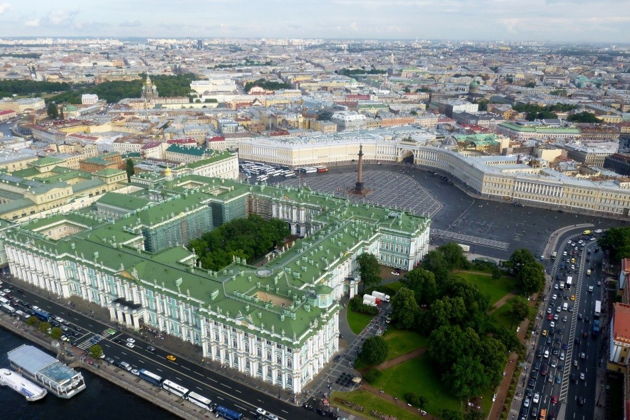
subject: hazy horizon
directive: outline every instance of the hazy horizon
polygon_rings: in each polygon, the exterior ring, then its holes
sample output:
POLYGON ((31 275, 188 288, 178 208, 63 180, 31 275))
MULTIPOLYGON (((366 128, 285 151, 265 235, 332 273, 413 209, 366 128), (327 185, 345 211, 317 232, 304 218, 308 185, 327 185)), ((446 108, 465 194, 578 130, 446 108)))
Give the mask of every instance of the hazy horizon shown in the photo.
POLYGON ((337 39, 423 39, 463 41, 538 41, 564 43, 630 43, 630 0, 532 0, 528 3, 517 0, 330 0, 291 2, 275 0, 183 0, 167 2, 163 0, 115 0, 101 1, 85 0, 78 6, 76 1, 58 0, 52 4, 41 0, 20 3, 14 1, 0 2, 0 37, 7 37, 213 38, 314 38, 337 39))

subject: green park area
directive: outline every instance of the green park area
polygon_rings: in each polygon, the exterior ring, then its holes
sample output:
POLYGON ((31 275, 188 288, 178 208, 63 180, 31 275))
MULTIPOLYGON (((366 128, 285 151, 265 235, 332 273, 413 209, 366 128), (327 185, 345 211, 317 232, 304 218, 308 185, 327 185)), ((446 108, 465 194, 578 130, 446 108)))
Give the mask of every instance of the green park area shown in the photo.
MULTIPOLYGON (((515 327, 528 316, 530 310, 525 296, 538 291, 544 280, 542 268, 531 254, 524 250, 517 250, 507 263, 500 267, 488 262, 468 262, 458 248, 449 244, 430 252, 419 267, 411 271, 394 284, 370 284, 371 288, 391 294, 391 324, 382 336, 369 338, 364 343, 355 367, 363 374, 364 384, 359 390, 348 393, 336 393, 343 401, 331 402, 337 406, 370 418, 378 417, 368 413, 376 412, 401 418, 418 417, 414 410, 422 409, 439 418, 458 419, 487 417, 492 405, 492 395, 501 381, 509 353, 519 351, 522 347, 515 333, 515 327), (479 411, 466 407, 469 400, 480 406, 479 411), (358 404, 364 411, 349 409, 347 404, 358 404)), ((348 310, 348 319, 354 332, 358 332, 367 325, 374 314, 360 313, 371 309, 361 307, 357 298, 352 305, 357 311, 348 310)))
POLYGON ((334 392, 331 397, 331 403, 335 406, 339 407, 362 418, 373 419, 379 420, 385 415, 393 416, 399 420, 416 420, 420 416, 404 408, 364 390, 359 390, 350 392, 334 392))
POLYGON ((515 282, 513 278, 506 275, 502 275, 497 278, 493 277, 491 273, 485 272, 458 270, 453 273, 467 282, 476 286, 479 290, 489 301, 491 306, 492 306, 507 294, 514 292, 515 286, 515 282))

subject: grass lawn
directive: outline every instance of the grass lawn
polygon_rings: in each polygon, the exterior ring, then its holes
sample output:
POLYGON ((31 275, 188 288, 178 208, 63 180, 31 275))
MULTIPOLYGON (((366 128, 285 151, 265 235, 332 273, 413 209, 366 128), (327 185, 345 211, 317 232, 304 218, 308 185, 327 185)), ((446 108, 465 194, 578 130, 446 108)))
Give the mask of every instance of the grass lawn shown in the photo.
POLYGON ((359 334, 369 323, 373 317, 373 315, 369 315, 356 312, 351 310, 347 310, 347 318, 349 325, 351 329, 355 334, 359 334))
POLYGON ((379 389, 383 389, 387 394, 398 397, 399 399, 404 400, 404 394, 408 392, 414 392, 423 396, 427 401, 426 409, 429 413, 438 414, 442 409, 446 408, 461 412, 462 407, 457 399, 449 395, 443 388, 438 377, 433 370, 431 363, 425 354, 420 357, 411 360, 383 371, 383 374, 373 386, 379 389))
POLYGON ((477 286, 482 294, 488 298, 492 307, 495 303, 505 295, 513 291, 515 287, 515 283, 513 279, 507 276, 503 276, 498 279, 493 279, 491 274, 483 274, 475 272, 461 271, 457 271, 455 274, 459 277, 468 282, 477 286))
POLYGON ((384 286, 386 286, 396 291, 402 287, 402 283, 400 281, 396 281, 396 282, 384 284, 384 286))
POLYGON ((387 341, 389 348, 388 360, 410 352, 420 347, 426 347, 428 338, 412 331, 390 329, 382 337, 387 341))
POLYGON ((361 390, 350 392, 334 392, 331 397, 330 401, 333 406, 339 407, 345 411, 351 412, 363 418, 376 419, 378 418, 369 414, 373 409, 381 413, 393 416, 400 420, 414 420, 420 418, 420 415, 415 415, 406 410, 391 403, 369 392, 361 390), (363 412, 357 412, 334 400, 335 396, 359 405, 364 408, 363 412))

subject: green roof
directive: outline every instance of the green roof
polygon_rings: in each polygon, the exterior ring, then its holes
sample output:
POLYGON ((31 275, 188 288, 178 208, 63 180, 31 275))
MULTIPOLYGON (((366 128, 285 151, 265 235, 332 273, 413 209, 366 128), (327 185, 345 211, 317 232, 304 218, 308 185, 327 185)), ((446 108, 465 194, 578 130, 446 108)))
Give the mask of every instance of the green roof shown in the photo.
POLYGON ((197 156, 202 156, 211 153, 211 150, 209 149, 198 147, 189 147, 183 146, 176 144, 171 144, 166 150, 167 152, 171 152, 190 155, 197 156))
POLYGON ((159 191, 168 198, 156 204, 135 195, 106 193, 98 202, 135 210, 148 207, 121 217, 114 221, 92 216, 87 212, 56 215, 7 230, 7 237, 16 247, 29 243, 29 249, 54 254, 60 259, 89 261, 98 270, 107 270, 122 280, 139 284, 146 288, 198 306, 198 311, 211 318, 220 315, 226 316, 223 322, 293 347, 299 346, 316 330, 315 325, 325 322, 339 310, 336 304, 322 308, 316 305, 317 294, 327 294, 333 291, 327 286, 329 271, 368 245, 380 232, 405 237, 416 236, 428 228, 429 219, 377 206, 359 204, 327 194, 304 189, 255 186, 228 180, 188 175, 161 184, 153 193, 159 191), (271 202, 298 203, 315 211, 312 223, 320 229, 308 237, 297 241, 293 246, 262 267, 251 266, 237 260, 217 273, 191 266, 196 258, 182 246, 173 247, 157 253, 151 253, 129 248, 123 244, 143 241, 141 227, 173 219, 183 211, 206 207, 210 201, 226 203, 249 194, 271 202), (61 222, 65 219, 86 226, 87 230, 53 241, 34 231, 49 224, 61 222), (271 296, 283 305, 265 302, 271 296), (194 185, 182 185, 194 181, 194 185))
POLYGON ((64 160, 66 159, 61 159, 49 156, 45 157, 43 157, 39 159, 28 164, 29 166, 34 167, 40 167, 52 165, 58 165, 66 161, 64 160))
POLYGON ((223 152, 214 152, 210 157, 186 164, 185 167, 193 169, 215 162, 237 155, 237 154, 226 151, 223 152))
POLYGON ((125 171, 119 169, 109 168, 104 168, 106 169, 102 169, 95 172, 95 175, 99 176, 108 177, 119 175, 122 173, 125 173, 125 171))
POLYGON ((557 127, 553 126, 533 125, 530 124, 524 125, 517 124, 509 122, 503 122, 497 125, 514 131, 531 133, 554 134, 580 134, 579 128, 575 127, 557 127))

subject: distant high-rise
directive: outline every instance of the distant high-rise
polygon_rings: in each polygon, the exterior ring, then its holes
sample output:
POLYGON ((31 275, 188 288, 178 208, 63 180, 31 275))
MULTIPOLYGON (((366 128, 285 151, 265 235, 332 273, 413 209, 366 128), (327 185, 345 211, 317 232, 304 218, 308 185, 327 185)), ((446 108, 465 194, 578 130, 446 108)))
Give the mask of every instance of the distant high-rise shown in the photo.
POLYGON ((197 44, 196 46, 198 50, 202 50, 203 48, 203 40, 199 40, 201 39, 197 40, 197 44))

